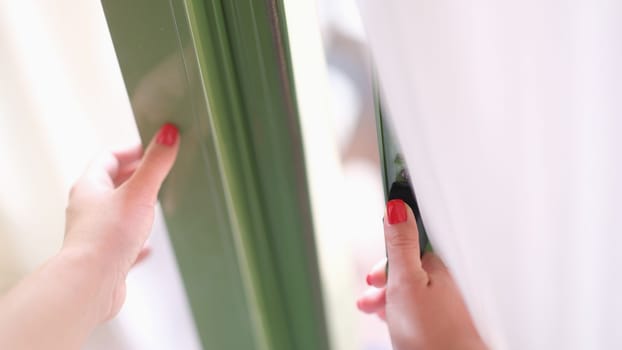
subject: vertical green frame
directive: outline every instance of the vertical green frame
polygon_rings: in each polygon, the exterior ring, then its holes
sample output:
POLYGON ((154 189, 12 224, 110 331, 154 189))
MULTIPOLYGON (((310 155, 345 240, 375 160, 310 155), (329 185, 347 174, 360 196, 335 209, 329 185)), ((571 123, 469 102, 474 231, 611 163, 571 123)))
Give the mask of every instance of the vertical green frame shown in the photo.
POLYGON ((208 349, 328 349, 328 339, 323 309, 301 138, 287 43, 287 34, 282 2, 274 0, 102 0, 103 6, 141 136, 146 140, 166 121, 175 122, 182 132, 182 145, 179 158, 161 193, 161 201, 170 235, 202 345, 208 349))

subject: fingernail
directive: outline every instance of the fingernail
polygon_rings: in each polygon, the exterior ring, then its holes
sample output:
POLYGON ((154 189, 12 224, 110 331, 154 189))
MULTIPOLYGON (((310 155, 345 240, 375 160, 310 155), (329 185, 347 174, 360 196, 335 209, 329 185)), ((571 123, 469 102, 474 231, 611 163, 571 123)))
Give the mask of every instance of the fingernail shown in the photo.
POLYGON ((390 225, 401 223, 407 221, 407 213, 405 203, 401 200, 396 199, 390 200, 387 204, 387 215, 388 221, 390 225))
POLYGON ((371 276, 368 274, 366 277, 366 281, 367 285, 371 286, 372 285, 371 282, 371 276))
POLYGON ((160 129, 157 135, 156 139, 156 143, 167 146, 171 146, 175 144, 177 140, 179 132, 176 126, 170 123, 165 123, 160 129))

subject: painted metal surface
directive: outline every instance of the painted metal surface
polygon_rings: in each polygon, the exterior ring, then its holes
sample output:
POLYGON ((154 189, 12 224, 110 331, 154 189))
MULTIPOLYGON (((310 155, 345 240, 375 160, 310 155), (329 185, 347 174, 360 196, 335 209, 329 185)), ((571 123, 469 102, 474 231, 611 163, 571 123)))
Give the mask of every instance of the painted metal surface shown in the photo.
POLYGON ((142 0, 138 1, 104 0, 103 5, 138 126, 145 140, 165 121, 175 122, 181 129, 182 143, 179 159, 163 188, 160 198, 179 266, 203 346, 209 349, 328 349, 328 339, 323 312, 294 88, 292 84, 282 4, 278 1, 142 0))

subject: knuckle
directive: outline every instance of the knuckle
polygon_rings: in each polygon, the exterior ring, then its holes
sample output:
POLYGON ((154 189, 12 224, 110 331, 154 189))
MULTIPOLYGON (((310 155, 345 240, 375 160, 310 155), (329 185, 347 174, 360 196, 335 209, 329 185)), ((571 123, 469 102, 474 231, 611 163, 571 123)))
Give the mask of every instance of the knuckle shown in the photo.
POLYGON ((388 244, 393 247, 402 248, 417 248, 419 243, 418 242, 418 236, 409 234, 402 232, 394 232, 387 235, 386 239, 388 244))
POLYGON ((443 274, 448 273, 447 269, 442 260, 435 254, 431 252, 427 252, 429 253, 424 254, 422 258, 422 264, 423 268, 427 270, 431 270, 443 274))
POLYGON ((429 252, 426 252, 422 257, 422 265, 427 266, 431 265, 436 263, 434 254, 429 252))

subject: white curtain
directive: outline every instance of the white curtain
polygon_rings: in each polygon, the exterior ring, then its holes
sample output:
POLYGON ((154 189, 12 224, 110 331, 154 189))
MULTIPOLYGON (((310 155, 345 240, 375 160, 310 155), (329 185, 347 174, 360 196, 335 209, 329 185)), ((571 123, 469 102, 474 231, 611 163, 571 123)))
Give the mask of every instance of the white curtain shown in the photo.
POLYGON ((443 257, 457 279, 476 322, 485 339, 496 349, 622 349, 622 333, 618 327, 622 312, 622 275, 617 271, 622 265, 622 158, 620 154, 622 123, 622 2, 598 0, 540 1, 479 0, 464 2, 444 0, 382 1, 360 0, 361 8, 388 109, 393 118, 419 200, 423 217, 435 250, 443 257))

